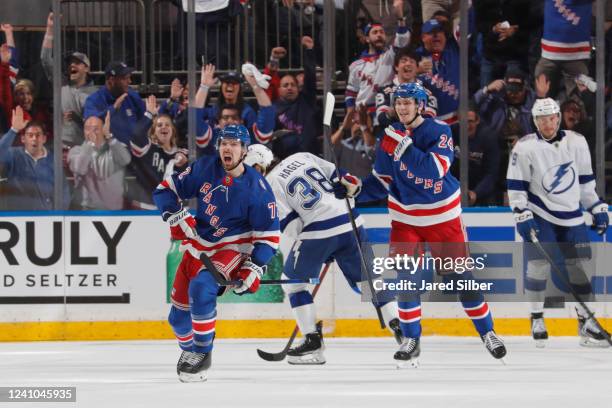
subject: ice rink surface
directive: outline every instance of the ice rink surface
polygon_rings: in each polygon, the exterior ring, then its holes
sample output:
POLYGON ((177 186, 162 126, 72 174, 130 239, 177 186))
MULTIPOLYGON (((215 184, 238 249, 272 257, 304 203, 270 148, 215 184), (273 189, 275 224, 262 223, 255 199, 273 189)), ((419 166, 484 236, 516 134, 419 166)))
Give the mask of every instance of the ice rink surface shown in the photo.
POLYGON ((175 367, 179 352, 175 341, 70 342, 0 343, 0 386, 77 386, 77 403, 0 403, 0 407, 80 407, 84 408, 131 407, 223 407, 372 407, 471 407, 503 408, 588 407, 612 407, 612 349, 588 349, 580 347, 576 337, 552 338, 544 349, 536 349, 532 340, 524 337, 505 337, 508 352, 505 365, 491 358, 478 338, 448 337, 423 337, 422 342, 421 366, 417 369, 396 370, 392 357, 397 347, 391 338, 361 339, 352 338, 326 339, 326 364, 322 366, 291 366, 284 362, 271 363, 261 360, 256 353, 256 348, 277 353, 284 345, 285 339, 217 340, 208 382, 184 384, 178 382, 175 367))

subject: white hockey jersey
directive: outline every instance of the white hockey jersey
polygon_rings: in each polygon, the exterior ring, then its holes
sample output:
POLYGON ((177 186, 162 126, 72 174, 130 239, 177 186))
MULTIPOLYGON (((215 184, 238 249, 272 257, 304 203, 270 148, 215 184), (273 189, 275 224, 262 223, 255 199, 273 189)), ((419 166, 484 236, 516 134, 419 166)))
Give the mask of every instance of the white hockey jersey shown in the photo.
MULTIPOLYGON (((282 231, 302 240, 326 238, 350 231, 352 227, 348 215, 345 201, 335 198, 330 180, 335 177, 335 165, 309 153, 301 152, 289 156, 276 166, 266 177, 273 190, 277 203, 278 215, 282 231)), ((363 225, 363 219, 353 210, 357 226, 363 225)))
POLYGON ((526 135, 517 142, 512 151, 507 173, 508 194, 511 208, 521 210, 526 208, 551 223, 562 226, 574 226, 584 223, 583 209, 589 209, 600 201, 595 190, 595 178, 592 170, 590 152, 585 138, 576 132, 568 131, 560 131, 550 143, 536 133, 526 135))

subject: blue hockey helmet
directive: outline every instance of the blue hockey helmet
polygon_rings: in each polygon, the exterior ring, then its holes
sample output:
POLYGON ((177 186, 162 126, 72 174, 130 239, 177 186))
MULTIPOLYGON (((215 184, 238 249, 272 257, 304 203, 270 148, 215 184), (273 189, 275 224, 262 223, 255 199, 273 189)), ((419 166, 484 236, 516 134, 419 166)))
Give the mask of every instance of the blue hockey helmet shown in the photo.
POLYGON ((247 148, 250 145, 251 139, 250 135, 246 127, 242 125, 228 125, 220 130, 218 138, 216 142, 216 147, 218 149, 222 140, 227 139, 236 139, 242 142, 243 147, 247 148))
POLYGON ((393 106, 396 100, 400 98, 410 98, 414 99, 416 103, 420 110, 425 109, 428 99, 428 95, 424 87, 420 83, 416 82, 406 83, 398 85, 393 93, 393 106))

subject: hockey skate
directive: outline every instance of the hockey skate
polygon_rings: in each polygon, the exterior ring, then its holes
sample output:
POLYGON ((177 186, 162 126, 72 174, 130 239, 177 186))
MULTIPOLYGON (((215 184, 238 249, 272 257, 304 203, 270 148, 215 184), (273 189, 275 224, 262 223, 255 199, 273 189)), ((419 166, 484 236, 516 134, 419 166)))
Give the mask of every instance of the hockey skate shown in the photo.
POLYGON ((400 369, 409 367, 418 368, 419 366, 419 362, 418 358, 420 355, 420 339, 404 337, 399 349, 394 355, 394 358, 396 361, 397 368, 400 369))
POLYGON ((532 313, 531 318, 531 331, 533 339, 536 341, 536 347, 541 348, 545 347, 545 342, 548 338, 548 334, 545 325, 542 313, 532 313))
POLYGON ((584 347, 603 348, 609 347, 610 345, 607 341, 605 335, 599 328, 592 319, 588 319, 578 314, 579 338, 580 336, 579 344, 584 347))
POLYGON ((321 324, 317 324, 315 332, 306 334, 302 342, 298 345, 287 352, 288 363, 294 365, 320 365, 325 364, 326 361, 323 352, 325 348, 323 343, 322 326, 321 324))
POLYGON ((482 341, 489 352, 495 359, 500 359, 503 363, 503 357, 507 354, 506 348, 502 341, 496 334, 494 331, 488 331, 485 335, 481 336, 482 341))
POLYGON ((318 365, 325 364, 326 360, 323 354, 324 348, 322 333, 318 331, 316 332, 306 334, 302 342, 298 345, 287 352, 288 363, 294 365, 318 365))
POLYGON ((403 335, 400 327, 400 323, 398 318, 394 318, 388 322, 388 326, 391 330, 398 345, 401 345, 403 341, 403 335))
POLYGON ((180 381, 185 383, 190 382, 202 382, 207 380, 207 371, 211 365, 211 353, 202 353, 183 351, 177 365, 177 370, 180 381))

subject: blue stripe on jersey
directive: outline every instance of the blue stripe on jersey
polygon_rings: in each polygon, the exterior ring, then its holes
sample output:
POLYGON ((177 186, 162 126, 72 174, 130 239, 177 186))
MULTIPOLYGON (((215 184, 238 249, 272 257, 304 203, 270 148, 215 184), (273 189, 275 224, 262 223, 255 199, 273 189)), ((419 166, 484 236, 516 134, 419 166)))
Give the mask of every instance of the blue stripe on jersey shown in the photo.
POLYGON ((283 233, 288 224, 297 218, 299 218, 299 214, 295 211, 292 211, 284 218, 280 221, 280 229, 283 233))
POLYGON ((573 211, 554 211, 549 209, 542 201, 539 197, 535 195, 528 191, 528 198, 529 202, 539 207, 554 217, 560 219, 566 219, 564 220, 571 219, 581 217, 583 216, 582 212, 579 208, 573 211))
MULTIPOLYGON (((313 222, 307 225, 302 231, 303 232, 318 231, 330 229, 345 224, 350 223, 349 219, 348 214, 343 214, 326 220, 313 222)), ((355 218, 360 215, 355 211, 353 211, 353 215, 355 218)))
POLYGON ((513 179, 507 179, 507 188, 508 190, 527 191, 529 187, 529 183, 528 181, 513 179))
POLYGON ((579 183, 581 184, 585 184, 591 181, 595 180, 595 176, 592 174, 590 175, 580 175, 579 178, 579 183))

